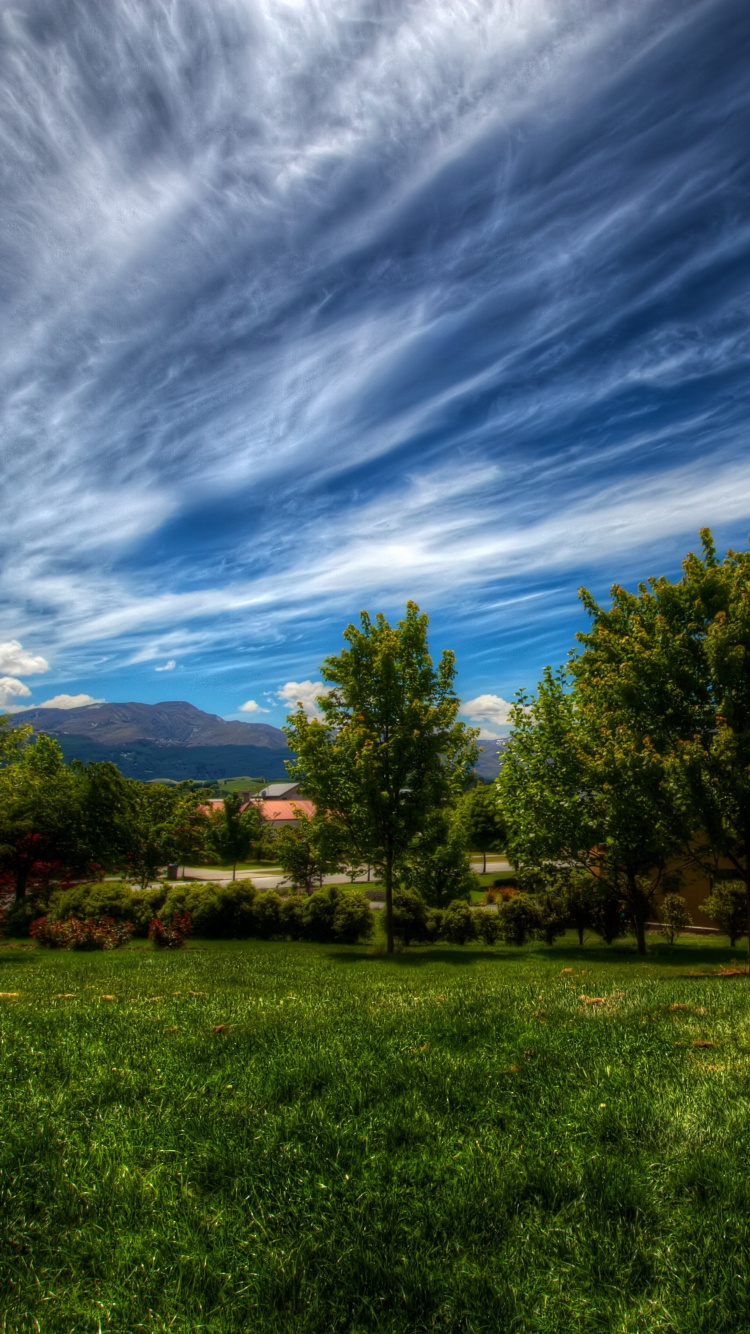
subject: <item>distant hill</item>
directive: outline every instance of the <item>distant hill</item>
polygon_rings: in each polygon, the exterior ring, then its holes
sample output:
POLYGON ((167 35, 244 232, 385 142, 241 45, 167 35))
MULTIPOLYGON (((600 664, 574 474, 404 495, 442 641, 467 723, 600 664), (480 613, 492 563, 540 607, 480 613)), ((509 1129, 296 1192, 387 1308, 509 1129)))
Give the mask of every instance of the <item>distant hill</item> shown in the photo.
POLYGON ((113 761, 126 776, 142 779, 162 777, 216 779, 245 774, 261 775, 267 780, 287 778, 284 760, 291 758, 283 732, 272 725, 225 720, 216 715, 209 714, 184 701, 169 701, 153 705, 138 703, 107 703, 71 709, 30 709, 17 716, 19 721, 31 723, 36 732, 44 732, 58 739, 66 760, 113 761))
POLYGON ((490 781, 498 776, 502 753, 507 743, 505 739, 485 740, 480 742, 482 749, 475 767, 475 771, 479 777, 486 781, 490 781))

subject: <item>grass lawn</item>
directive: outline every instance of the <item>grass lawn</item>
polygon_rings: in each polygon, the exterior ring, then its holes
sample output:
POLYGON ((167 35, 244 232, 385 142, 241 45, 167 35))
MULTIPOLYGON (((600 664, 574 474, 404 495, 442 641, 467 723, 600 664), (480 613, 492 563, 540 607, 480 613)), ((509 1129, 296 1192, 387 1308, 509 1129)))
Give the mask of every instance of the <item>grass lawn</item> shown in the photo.
POLYGON ((750 1331, 750 978, 716 976, 731 952, 715 939, 651 945, 645 963, 629 948, 578 947, 570 936, 550 949, 417 948, 389 960, 375 949, 253 942, 194 945, 180 954, 158 955, 142 947, 102 956, 5 946, 0 949, 0 1026, 3 1066, 0 1094, 0 1330, 10 1332, 261 1331, 515 1332, 557 1334, 750 1331))

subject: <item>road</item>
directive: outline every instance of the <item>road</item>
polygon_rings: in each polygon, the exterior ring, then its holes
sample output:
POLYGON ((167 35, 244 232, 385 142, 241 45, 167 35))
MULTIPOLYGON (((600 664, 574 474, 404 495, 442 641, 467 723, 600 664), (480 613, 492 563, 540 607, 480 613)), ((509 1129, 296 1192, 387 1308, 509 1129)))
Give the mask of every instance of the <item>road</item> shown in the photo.
MULTIPOLYGON (((251 870, 237 872, 237 879, 249 878, 257 889, 262 890, 283 888, 284 875, 280 868, 268 867, 261 871, 251 870)), ((187 866, 182 869, 182 878, 189 880, 211 881, 226 883, 232 881, 232 872, 211 867, 197 867, 187 866)), ((498 856, 487 856, 487 873, 497 874, 511 870, 508 860, 498 856)), ((323 877, 323 884, 351 884, 349 877, 343 873, 323 877)), ((483 862, 481 856, 472 858, 472 869, 481 873, 483 862)), ((369 882, 366 873, 356 876, 355 882, 366 887, 369 882)))

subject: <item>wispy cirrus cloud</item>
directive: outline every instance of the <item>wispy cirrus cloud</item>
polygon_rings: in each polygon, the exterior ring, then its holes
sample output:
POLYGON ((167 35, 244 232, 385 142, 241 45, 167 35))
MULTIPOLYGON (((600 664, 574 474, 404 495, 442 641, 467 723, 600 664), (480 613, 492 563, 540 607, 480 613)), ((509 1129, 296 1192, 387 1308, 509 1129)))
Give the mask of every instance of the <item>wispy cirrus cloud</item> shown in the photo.
MULTIPOLYGON (((737 1, 471 0, 462 4, 283 4, 274 0, 180 0, 169 10, 77 0, 60 10, 32 0, 16 12, 0 57, 0 137, 4 166, 0 227, 0 430, 7 443, 0 500, 0 608, 13 643, 37 641, 64 672, 117 671, 135 694, 140 673, 194 663, 202 692, 233 664, 262 672, 254 691, 313 673, 341 620, 373 600, 390 610, 416 595, 455 637, 473 614, 493 644, 525 627, 512 671, 537 671, 536 632, 554 621, 564 656, 577 580, 606 581, 655 559, 672 567, 704 522, 737 541, 750 517, 746 443, 750 317, 748 9, 737 1)), ((475 698, 520 683, 489 678, 477 656, 468 689, 475 698)), ((17 683, 25 671, 0 664, 17 683)))

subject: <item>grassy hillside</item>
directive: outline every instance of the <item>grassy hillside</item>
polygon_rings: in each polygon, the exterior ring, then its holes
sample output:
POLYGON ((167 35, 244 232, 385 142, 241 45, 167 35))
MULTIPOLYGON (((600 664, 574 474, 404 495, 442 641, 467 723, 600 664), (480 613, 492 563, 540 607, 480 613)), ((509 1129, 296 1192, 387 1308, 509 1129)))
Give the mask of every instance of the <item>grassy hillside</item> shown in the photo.
POLYGON ((5 1058, 0 1100, 2 1329, 24 1331, 306 1331, 584 1334, 716 1333, 750 1329, 750 1290, 744 1278, 750 1235, 747 1163, 750 1140, 750 1009, 747 977, 717 977, 730 952, 714 941, 652 946, 644 963, 629 949, 579 948, 568 938, 549 951, 422 948, 388 959, 376 950, 251 942, 201 946, 163 957, 143 948, 106 955, 51 954, 11 946, 0 950, 0 1027, 5 1058))

